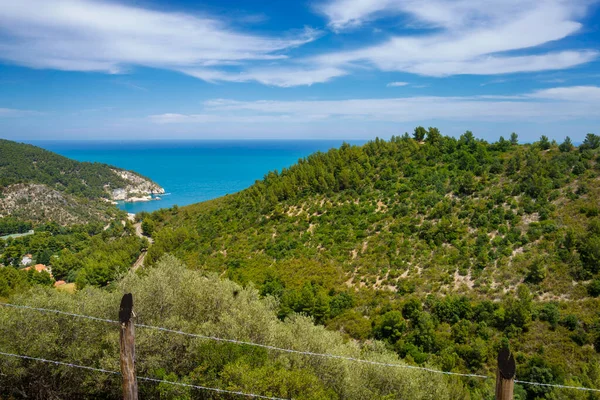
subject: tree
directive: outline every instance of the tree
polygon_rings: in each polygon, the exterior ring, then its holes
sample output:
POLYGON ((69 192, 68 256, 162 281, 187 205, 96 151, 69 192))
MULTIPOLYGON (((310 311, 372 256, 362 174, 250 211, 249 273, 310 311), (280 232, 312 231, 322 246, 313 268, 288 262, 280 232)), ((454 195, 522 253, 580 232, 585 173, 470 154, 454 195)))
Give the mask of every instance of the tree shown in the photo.
POLYGON ((567 136, 563 142, 559 146, 559 150, 562 152, 570 152, 573 148, 574 147, 571 140, 569 136, 567 136))
POLYGON ((597 278, 593 280, 592 281, 587 287, 588 294, 593 297, 597 297, 600 296, 600 278, 597 278))
POLYGON ((548 137, 544 135, 542 135, 538 143, 540 149, 544 150, 548 150, 551 146, 551 144, 548 137))
POLYGON ((424 140, 426 133, 427 135, 427 130, 423 127, 421 126, 419 126, 414 129, 413 137, 416 141, 420 142, 424 140))
POLYGON ((433 127, 429 127, 428 131, 427 132, 426 142, 430 144, 435 144, 439 142, 441 140, 442 136, 438 128, 433 127))
POLYGON ((511 145, 517 145, 518 143, 518 135, 514 132, 512 132, 510 137, 510 141, 511 145))
POLYGON ((583 143, 580 147, 580 151, 581 151, 589 149, 597 149, 600 145, 600 136, 596 135, 592 133, 588 133, 583 143))
POLYGON ((542 259, 534 259, 530 266, 526 277, 526 281, 536 284, 541 282, 545 279, 546 275, 546 268, 542 259))
POLYGON ((152 235, 155 231, 155 225, 154 221, 149 218, 145 218, 142 223, 141 226, 144 235, 148 236, 152 236, 152 235))
POLYGON ((400 311, 389 311, 379 318, 375 325, 374 329, 375 337, 379 339, 386 339, 393 343, 394 343, 399 339, 406 328, 406 323, 400 311))

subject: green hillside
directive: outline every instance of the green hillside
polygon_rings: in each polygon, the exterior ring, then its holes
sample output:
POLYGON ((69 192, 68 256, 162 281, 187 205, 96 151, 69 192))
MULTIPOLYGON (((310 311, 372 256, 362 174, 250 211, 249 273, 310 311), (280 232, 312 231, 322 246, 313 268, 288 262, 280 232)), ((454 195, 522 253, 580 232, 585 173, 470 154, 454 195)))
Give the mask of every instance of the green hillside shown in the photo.
MULTIPOLYGON (((600 137, 589 133, 581 146, 576 149, 568 138, 560 146, 544 137, 534 144, 518 145, 517 135, 489 144, 467 132, 458 139, 443 136, 436 128, 416 128, 414 135, 373 141, 359 147, 347 145, 308 157, 287 170, 271 173, 245 191, 209 202, 162 211, 146 216, 146 226, 153 226, 155 243, 146 257, 150 264, 166 253, 174 254, 192 268, 218 272, 240 283, 257 285, 263 295, 272 294, 280 300, 279 315, 282 319, 295 312, 307 314, 318 322, 358 340, 380 338, 410 363, 430 363, 446 370, 492 372, 497 349, 508 340, 516 354, 521 379, 600 387, 600 321, 598 316, 600 287, 600 172, 599 155, 600 137)), ((532 399, 547 395, 549 389, 536 387, 523 394, 532 399)))
POLYGON ((112 187, 122 187, 126 185, 126 181, 121 178, 112 171, 115 167, 99 163, 79 162, 35 146, 6 140, 0 139, 0 188, 19 183, 32 183, 43 184, 62 192, 89 198, 109 197, 103 186, 108 185, 112 187))
MULTIPOLYGON (((3 221, 2 217, 10 216, 19 220, 36 223, 54 221, 63 225, 109 219, 118 212, 109 201, 113 190, 119 188, 133 188, 141 183, 145 187, 158 187, 155 183, 134 173, 104 164, 76 161, 32 145, 0 139, 0 232, 14 225, 14 221, 3 221), (125 179, 119 172, 126 173, 131 179, 125 179)), ((7 233, 19 233, 16 231, 7 233)))

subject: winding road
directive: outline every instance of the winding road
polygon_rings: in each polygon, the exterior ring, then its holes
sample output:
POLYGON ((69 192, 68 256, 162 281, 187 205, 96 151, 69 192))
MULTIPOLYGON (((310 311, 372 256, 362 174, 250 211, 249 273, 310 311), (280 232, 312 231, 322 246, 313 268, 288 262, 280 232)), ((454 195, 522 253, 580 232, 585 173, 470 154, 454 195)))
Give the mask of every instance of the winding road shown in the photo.
MULTIPOLYGON (((148 250, 144 250, 137 259, 132 266, 132 270, 135 271, 139 268, 142 267, 148 250)), ((136 235, 141 238, 146 238, 149 242, 150 245, 152 245, 154 241, 151 237, 144 236, 143 233, 141 226, 141 222, 139 222, 134 224, 136 235)), ((131 220, 131 213, 129 217, 131 220)))

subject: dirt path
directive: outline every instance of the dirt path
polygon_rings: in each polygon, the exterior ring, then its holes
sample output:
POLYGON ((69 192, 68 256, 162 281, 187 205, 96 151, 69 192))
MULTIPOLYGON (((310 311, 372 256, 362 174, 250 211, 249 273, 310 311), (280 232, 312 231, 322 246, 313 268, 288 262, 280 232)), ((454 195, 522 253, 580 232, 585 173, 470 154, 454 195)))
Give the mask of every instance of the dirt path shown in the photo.
POLYGON ((138 258, 131 267, 133 271, 135 271, 139 268, 142 267, 147 253, 147 251, 142 251, 142 252, 138 258))
MULTIPOLYGON (((134 271, 143 266, 144 261, 148 250, 144 250, 137 259, 132 266, 132 270, 134 271)), ((141 222, 139 222, 134 224, 135 232, 137 236, 141 238, 146 237, 144 238, 148 239, 150 245, 152 245, 154 241, 151 237, 144 236, 143 233, 141 226, 141 222)))

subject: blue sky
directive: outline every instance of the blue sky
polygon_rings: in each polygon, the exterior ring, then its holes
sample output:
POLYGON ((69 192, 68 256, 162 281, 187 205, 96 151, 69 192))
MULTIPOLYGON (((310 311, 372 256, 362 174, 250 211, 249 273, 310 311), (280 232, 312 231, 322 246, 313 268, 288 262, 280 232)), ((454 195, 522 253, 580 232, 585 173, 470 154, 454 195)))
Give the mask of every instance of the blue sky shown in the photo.
POLYGON ((600 132, 600 3, 592 0, 327 0, 295 1, 21 0, 0 2, 0 137, 17 140, 54 139, 366 139, 410 132, 416 125, 437 126, 446 134, 459 135, 467 129, 491 141, 516 131, 523 141, 533 141, 543 134, 560 141, 567 135, 578 142, 589 132, 600 132))

